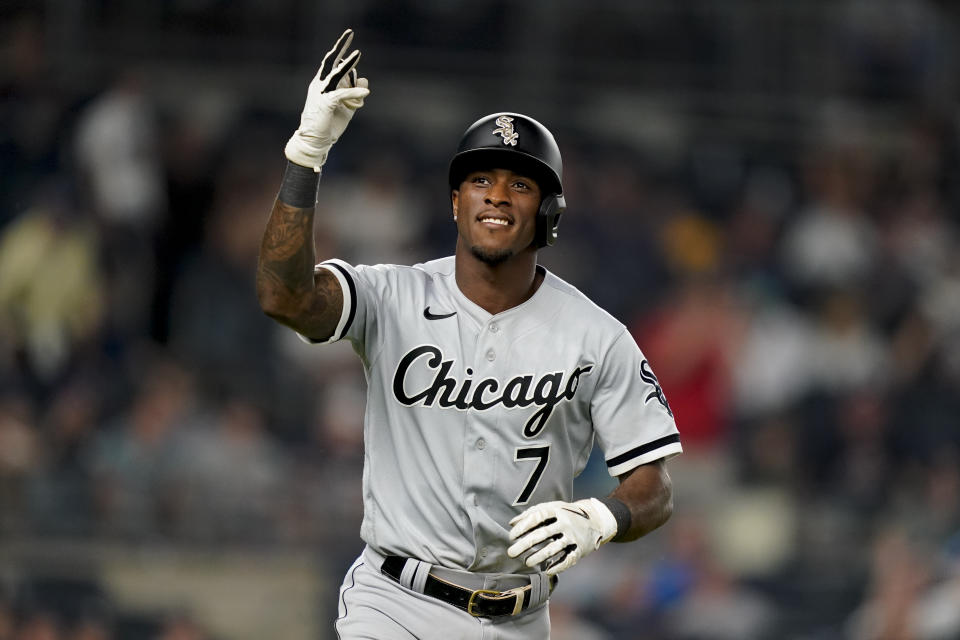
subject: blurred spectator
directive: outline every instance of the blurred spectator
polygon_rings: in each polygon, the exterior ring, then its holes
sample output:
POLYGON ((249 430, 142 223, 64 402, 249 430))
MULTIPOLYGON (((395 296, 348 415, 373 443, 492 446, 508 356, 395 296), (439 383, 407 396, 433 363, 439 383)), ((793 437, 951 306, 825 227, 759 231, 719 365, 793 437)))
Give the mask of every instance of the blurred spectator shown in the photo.
POLYGON ((688 511, 680 514, 667 541, 665 550, 651 563, 646 573, 629 576, 620 584, 616 594, 616 600, 621 619, 616 628, 626 628, 631 617, 650 618, 660 621, 690 596, 700 575, 703 564, 709 561, 709 529, 702 515, 688 511))
POLYGON ((77 162, 89 192, 91 207, 108 226, 126 228, 141 233, 149 233, 156 225, 166 205, 156 117, 144 91, 145 83, 135 72, 123 72, 109 88, 88 105, 78 123, 76 144, 77 162))
POLYGON ((843 502, 844 506, 871 514, 880 510, 889 498, 890 483, 893 478, 892 461, 888 457, 887 434, 887 412, 884 397, 878 392, 862 391, 848 394, 837 406, 837 427, 839 431, 840 447, 836 461, 834 479, 830 484, 834 487, 834 499, 843 502))
POLYGON ((744 420, 738 425, 737 442, 737 454, 740 458, 739 480, 745 487, 760 486, 772 486, 790 490, 799 486, 803 477, 801 472, 803 456, 798 443, 800 436, 796 413, 772 413, 756 419, 744 420))
POLYGON ((15 616, 12 605, 5 596, 4 594, 0 593, 0 640, 13 640, 15 636, 15 616))
POLYGON ((62 639, 61 625, 54 612, 42 609, 27 611, 18 625, 16 640, 58 640, 62 639))
POLYGON ((944 274, 950 268, 952 249, 958 241, 958 231, 956 224, 947 217, 942 195, 936 192, 933 185, 926 185, 899 199, 882 228, 884 247, 909 279, 914 286, 922 288, 944 274))
POLYGON ((635 322, 633 330, 638 343, 654 365, 660 383, 679 424, 683 425, 684 450, 694 454, 722 445, 729 426, 733 363, 732 359, 742 331, 742 323, 732 302, 729 283, 720 278, 703 275, 691 275, 678 283, 667 300, 648 317, 635 322))
POLYGON ((741 195, 725 225, 726 235, 725 261, 736 281, 752 295, 780 296, 783 292, 783 275, 778 252, 781 231, 796 196, 795 187, 787 173, 781 169, 770 166, 757 167, 746 176, 741 195))
POLYGON ((858 293, 850 290, 824 291, 817 302, 814 329, 809 345, 812 385, 816 390, 831 393, 846 393, 867 387, 880 388, 892 378, 889 356, 886 343, 872 325, 870 318, 866 315, 858 293))
POLYGON ((865 151, 851 143, 835 142, 816 151, 806 160, 804 168, 805 193, 808 199, 793 221, 787 226, 782 242, 782 252, 786 273, 791 283, 803 292, 815 291, 824 287, 860 287, 866 282, 877 256, 876 230, 863 209, 870 175, 864 157, 865 151))
POLYGON ((871 583, 865 599, 848 621, 848 637, 852 640, 897 640, 909 638, 919 640, 949 640, 960 636, 960 609, 957 604, 960 593, 960 576, 955 572, 944 580, 937 580, 928 553, 905 535, 902 529, 894 527, 880 531, 872 546, 872 566, 871 583))
POLYGON ((551 640, 610 640, 611 636, 599 625, 591 622, 581 617, 571 608, 560 602, 556 603, 550 603, 551 640))
POLYGON ((839 27, 837 37, 842 46, 837 58, 845 72, 848 88, 873 101, 908 100, 933 96, 953 85, 955 64, 948 53, 950 32, 943 25, 936 11, 936 3, 908 0, 848 0, 838 5, 839 27))
MULTIPOLYGON (((890 487, 890 497, 885 505, 888 517, 901 524, 902 528, 917 540, 931 547, 941 547, 945 562, 957 563, 956 552, 949 547, 950 541, 960 535, 960 458, 960 447, 944 447, 924 466, 912 465, 901 471, 898 477, 899 483, 890 487)), ((957 566, 948 568, 956 571, 957 566)))
POLYGON ((86 202, 100 225, 103 242, 104 263, 110 283, 108 300, 113 330, 125 337, 143 334, 149 327, 156 263, 154 236, 166 211, 167 201, 161 161, 157 120, 143 79, 134 71, 123 71, 111 85, 85 108, 77 125, 75 148, 78 176, 86 202))
POLYGON ((375 155, 363 162, 360 174, 350 178, 332 175, 325 180, 325 195, 318 209, 317 218, 322 227, 328 227, 340 243, 339 251, 357 264, 375 264, 380 263, 413 264, 426 259, 421 244, 430 216, 445 215, 443 211, 429 211, 425 205, 420 183, 413 180, 413 173, 407 162, 391 150, 379 149, 375 155))
POLYGON ((657 637, 681 640, 708 640, 760 638, 769 637, 776 619, 776 610, 769 598, 739 582, 735 574, 723 566, 717 559, 713 529, 704 515, 687 511, 674 523, 665 549, 643 573, 624 571, 621 582, 610 596, 610 605, 595 612, 595 618, 608 624, 616 638, 636 637, 637 631, 657 637))
POLYGON ((42 445, 38 438, 33 407, 24 395, 8 392, 0 396, 0 535, 4 531, 15 531, 23 528, 25 516, 28 510, 26 488, 29 478, 37 464, 40 449, 42 445))
POLYGON ((715 567, 708 567, 698 580, 691 594, 667 615, 671 636, 680 640, 757 640, 768 637, 775 621, 775 606, 760 593, 738 584, 733 576, 715 567))
POLYGON ((86 448, 97 435, 102 419, 103 392, 90 377, 78 377, 64 381, 45 409, 39 424, 44 444, 31 480, 30 499, 34 527, 45 533, 72 534, 88 534, 92 532, 94 504, 91 488, 91 476, 84 457, 86 448))
POLYGON ((921 292, 918 304, 919 310, 923 317, 930 325, 936 350, 937 364, 946 381, 955 386, 960 384, 960 254, 954 252, 946 269, 936 277, 931 280, 921 292))
POLYGON ((264 416, 257 407, 240 397, 231 397, 218 402, 208 420, 199 420, 180 433, 174 445, 170 463, 177 475, 170 479, 171 513, 177 534, 191 539, 256 541, 274 539, 275 529, 286 504, 285 460, 265 429, 264 416))
POLYGON ((49 45, 41 12, 24 10, 0 21, 0 229, 28 207, 38 186, 60 168, 59 152, 62 138, 67 131, 69 121, 68 112, 77 99, 56 82, 53 76, 53 65, 49 55, 49 45))
POLYGON ((169 333, 169 305, 173 287, 186 259, 194 255, 203 240, 203 234, 214 196, 216 173, 215 168, 224 138, 234 118, 234 110, 239 106, 224 92, 211 89, 207 92, 197 92, 190 100, 168 115, 163 123, 162 154, 169 213, 162 221, 157 234, 157 267, 151 335, 155 340, 166 343, 169 333))
POLYGON ((88 471, 92 476, 95 505, 99 528, 102 534, 141 537, 155 536, 168 530, 171 516, 171 490, 180 473, 176 466, 177 444, 185 429, 196 421, 195 391, 191 377, 175 363, 161 358, 146 364, 142 380, 128 408, 110 424, 89 441, 84 454, 88 471))
POLYGON ((745 419, 774 414, 788 409, 807 394, 813 382, 813 364, 810 350, 814 337, 811 320, 804 312, 776 296, 762 291, 740 297, 740 304, 746 318, 743 336, 734 356, 732 399, 738 416, 745 419))
POLYGON ((554 261, 570 281, 590 294, 591 298, 616 317, 626 322, 634 315, 649 312, 669 285, 668 276, 657 241, 657 231, 664 206, 656 197, 660 194, 647 183, 643 165, 633 158, 625 159, 623 150, 605 151, 603 156, 591 155, 581 159, 580 155, 588 151, 574 146, 572 155, 564 151, 565 183, 570 211, 564 215, 559 235, 564 239, 537 257, 549 266, 554 261), (554 250, 562 256, 554 259, 554 250))
POLYGON ((238 148, 236 155, 219 170, 213 208, 208 214, 204 242, 186 261, 174 286, 169 312, 169 344, 172 350, 198 373, 198 381, 206 394, 243 393, 263 404, 267 402, 271 389, 275 363, 273 339, 275 334, 273 323, 258 310, 252 279, 264 223, 264 211, 269 211, 279 179, 262 160, 251 159, 249 152, 238 148))
POLYGON ((22 216, 0 231, 0 324, 13 342, 15 351, 21 355, 28 379, 33 375, 45 385, 52 383, 68 364, 78 348, 97 334, 104 317, 105 284, 99 265, 100 238, 92 225, 70 207, 55 184, 51 191, 22 216))
POLYGON ((114 636, 112 627, 108 621, 98 617, 90 616, 86 616, 76 622, 65 636, 65 640, 113 640, 114 636))
POLYGON ((886 492, 894 480, 887 466, 889 462, 888 441, 888 419, 883 413, 883 398, 870 390, 860 390, 846 395, 812 394, 797 412, 802 421, 795 434, 800 455, 806 462, 801 468, 799 489, 809 493, 809 499, 829 493, 829 505, 843 511, 853 518, 863 518, 873 515, 887 497, 886 492))
POLYGON ((159 633, 156 640, 209 640, 210 637, 194 618, 187 614, 179 614, 171 616, 165 620, 159 633))
MULTIPOLYGON (((363 547, 358 535, 363 514, 362 501, 362 487, 360 483, 340 482, 344 478, 358 479, 363 473, 364 396, 356 376, 360 373, 352 368, 336 379, 331 379, 321 386, 315 401, 308 440, 297 448, 292 460, 293 467, 286 490, 289 494, 286 502, 289 510, 285 519, 286 535, 289 539, 314 544, 324 550, 323 580, 330 584, 337 584, 363 547)), ((319 617, 330 622, 338 615, 334 604, 319 617)))

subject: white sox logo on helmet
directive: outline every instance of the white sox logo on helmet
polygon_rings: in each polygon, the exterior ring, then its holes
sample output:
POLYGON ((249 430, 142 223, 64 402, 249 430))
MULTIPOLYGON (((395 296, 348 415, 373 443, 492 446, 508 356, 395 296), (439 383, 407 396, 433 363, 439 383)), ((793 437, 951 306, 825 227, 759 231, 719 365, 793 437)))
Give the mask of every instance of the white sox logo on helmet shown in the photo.
POLYGON ((513 125, 513 118, 505 115, 501 115, 495 121, 499 128, 493 130, 492 134, 498 134, 502 136, 504 145, 516 146, 518 137, 513 125))

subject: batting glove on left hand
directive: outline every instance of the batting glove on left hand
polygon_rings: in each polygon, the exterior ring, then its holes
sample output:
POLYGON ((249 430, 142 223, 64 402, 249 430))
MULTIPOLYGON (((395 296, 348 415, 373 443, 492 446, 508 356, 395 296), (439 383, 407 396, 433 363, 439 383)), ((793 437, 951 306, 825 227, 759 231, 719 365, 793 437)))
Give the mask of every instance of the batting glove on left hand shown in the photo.
POLYGON ((517 557, 541 543, 547 543, 525 559, 525 565, 534 567, 549 559, 546 573, 552 576, 564 571, 614 537, 617 533, 617 521, 608 507, 594 497, 570 503, 559 501, 543 503, 530 508, 510 521, 511 528, 509 539, 516 542, 506 550, 510 557, 517 557))
POLYGON ((367 78, 358 78, 356 69, 360 56, 360 50, 355 50, 345 57, 344 56, 353 39, 353 32, 348 28, 340 37, 332 49, 326 54, 316 75, 310 84, 299 127, 285 147, 285 156, 293 163, 320 171, 330 149, 343 133, 357 109, 363 106, 364 99, 369 93, 367 78))

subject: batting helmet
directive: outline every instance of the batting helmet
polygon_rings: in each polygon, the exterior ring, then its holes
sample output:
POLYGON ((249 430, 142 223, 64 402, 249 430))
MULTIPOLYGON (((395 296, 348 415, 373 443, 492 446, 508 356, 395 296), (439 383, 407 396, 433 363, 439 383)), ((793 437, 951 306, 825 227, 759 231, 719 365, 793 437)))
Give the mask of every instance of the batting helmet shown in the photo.
POLYGON ((457 189, 468 173, 476 169, 508 168, 533 178, 540 187, 542 195, 541 205, 538 212, 534 243, 539 247, 553 245, 556 240, 560 216, 565 209, 565 202, 562 192, 562 162, 559 148, 553 136, 547 128, 532 118, 518 113, 495 113, 479 119, 468 128, 462 137, 449 168, 449 183, 451 189, 457 189))

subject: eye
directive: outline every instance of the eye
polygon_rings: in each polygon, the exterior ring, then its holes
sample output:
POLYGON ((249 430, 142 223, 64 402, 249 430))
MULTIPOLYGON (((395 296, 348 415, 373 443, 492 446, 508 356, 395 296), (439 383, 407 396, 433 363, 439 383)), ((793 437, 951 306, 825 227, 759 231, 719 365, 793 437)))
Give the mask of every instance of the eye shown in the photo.
POLYGON ((518 180, 513 183, 514 188, 522 190, 530 190, 531 188, 530 184, 525 180, 518 180))
POLYGON ((474 175, 470 180, 471 183, 476 184, 489 184, 490 182, 489 178, 483 175, 474 175))

